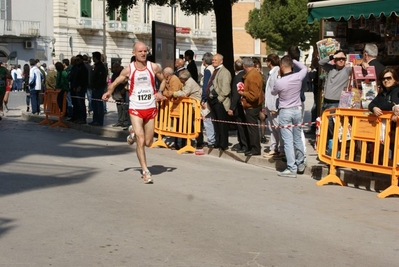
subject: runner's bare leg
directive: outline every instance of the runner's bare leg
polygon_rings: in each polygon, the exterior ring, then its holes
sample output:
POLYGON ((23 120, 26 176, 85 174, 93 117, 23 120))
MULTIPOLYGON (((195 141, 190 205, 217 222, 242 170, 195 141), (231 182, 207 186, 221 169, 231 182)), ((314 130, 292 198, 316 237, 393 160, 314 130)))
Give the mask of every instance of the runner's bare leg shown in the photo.
POLYGON ((136 138, 136 153, 140 164, 143 171, 148 170, 147 165, 145 151, 145 136, 144 123, 142 118, 130 114, 130 116, 133 128, 135 132, 136 138))

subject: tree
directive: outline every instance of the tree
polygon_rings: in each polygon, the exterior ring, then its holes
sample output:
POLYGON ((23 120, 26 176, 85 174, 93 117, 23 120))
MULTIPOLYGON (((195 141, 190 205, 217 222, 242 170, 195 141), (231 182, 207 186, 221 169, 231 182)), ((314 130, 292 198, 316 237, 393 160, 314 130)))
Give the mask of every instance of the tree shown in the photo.
POLYGON ((259 38, 262 42, 266 42, 268 46, 275 50, 286 51, 290 45, 297 45, 303 49, 307 49, 318 40, 319 24, 315 22, 312 26, 307 23, 307 0, 265 0, 259 9, 255 9, 249 12, 249 19, 245 27, 247 32, 254 38, 259 38))
MULTIPOLYGON (((224 66, 229 69, 232 74, 233 72, 233 63, 234 59, 233 50, 232 27, 232 4, 239 0, 147 0, 147 3, 162 6, 166 5, 171 6, 179 3, 181 9, 186 15, 201 14, 205 15, 214 9, 216 19, 217 37, 217 52, 224 56, 224 66)), ((120 7, 126 7, 129 9, 136 5, 138 0, 107 0, 108 6, 107 10, 109 14, 120 7)))

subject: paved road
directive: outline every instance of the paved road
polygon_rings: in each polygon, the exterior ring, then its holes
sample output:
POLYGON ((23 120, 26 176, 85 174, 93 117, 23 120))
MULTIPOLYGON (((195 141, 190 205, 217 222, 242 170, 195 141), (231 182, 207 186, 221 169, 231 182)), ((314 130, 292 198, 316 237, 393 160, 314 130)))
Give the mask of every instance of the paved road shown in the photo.
POLYGON ((399 259, 398 198, 377 199, 375 193, 356 189, 333 186, 317 187, 313 179, 305 175, 293 179, 276 177, 275 170, 209 156, 179 155, 170 150, 158 148, 147 150, 149 166, 154 175, 155 185, 144 185, 140 179, 139 166, 133 148, 118 140, 99 136, 70 129, 53 128, 19 120, 20 111, 14 108, 0 124, 1 153, 0 158, 0 266, 207 266, 396 266, 399 259))

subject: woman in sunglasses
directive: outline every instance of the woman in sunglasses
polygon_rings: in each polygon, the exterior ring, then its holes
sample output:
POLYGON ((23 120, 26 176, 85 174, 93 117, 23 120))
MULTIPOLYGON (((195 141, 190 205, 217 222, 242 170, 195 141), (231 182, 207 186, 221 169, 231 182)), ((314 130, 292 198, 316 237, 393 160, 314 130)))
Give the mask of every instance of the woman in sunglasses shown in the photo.
MULTIPOLYGON (((392 111, 395 105, 399 104, 399 77, 396 71, 392 68, 387 67, 383 70, 379 76, 379 80, 381 81, 381 88, 380 92, 372 101, 369 105, 368 108, 374 115, 379 116, 383 114, 382 110, 387 111, 392 111)), ((391 120, 395 122, 397 116, 393 116, 391 120)))

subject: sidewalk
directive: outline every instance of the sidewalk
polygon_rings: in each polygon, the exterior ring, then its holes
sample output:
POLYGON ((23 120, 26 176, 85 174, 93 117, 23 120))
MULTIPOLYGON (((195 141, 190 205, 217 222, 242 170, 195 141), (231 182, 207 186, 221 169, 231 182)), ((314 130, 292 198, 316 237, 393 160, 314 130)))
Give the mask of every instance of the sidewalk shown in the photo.
MULTIPOLYGON (((390 186, 390 177, 383 175, 348 169, 337 169, 337 175, 349 185, 367 190, 379 192, 390 186)), ((117 117, 116 104, 112 103, 107 103, 107 107, 108 113, 105 115, 103 127, 93 126, 86 124, 77 124, 66 121, 67 126, 74 129, 107 137, 120 139, 122 142, 126 142, 126 137, 128 132, 120 127, 112 127, 117 121, 117 117)), ((206 155, 238 161, 244 163, 265 167, 272 168, 279 171, 285 169, 286 163, 282 160, 276 160, 272 158, 264 158, 265 151, 268 146, 267 144, 262 144, 262 155, 246 157, 244 154, 237 153, 231 150, 231 145, 229 150, 221 152, 217 149, 212 149, 204 148, 206 155)), ((312 177, 314 180, 319 180, 329 174, 329 170, 327 165, 317 160, 317 153, 312 146, 315 140, 315 135, 306 134, 307 156, 307 167, 304 174, 312 177)), ((22 110, 22 119, 35 122, 39 122, 45 119, 45 115, 33 115, 22 110)), ((229 142, 233 145, 238 143, 235 131, 230 131, 229 142)), ((91 122, 93 116, 87 116, 87 122, 91 122)), ((304 131, 308 130, 309 126, 304 126, 304 131)), ((269 135, 266 128, 266 135, 269 140, 269 135)), ((310 122, 305 118, 304 122, 310 122)), ((55 120, 56 118, 49 118, 55 120)))

